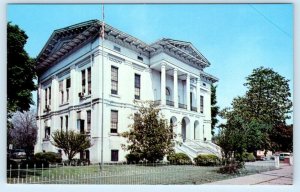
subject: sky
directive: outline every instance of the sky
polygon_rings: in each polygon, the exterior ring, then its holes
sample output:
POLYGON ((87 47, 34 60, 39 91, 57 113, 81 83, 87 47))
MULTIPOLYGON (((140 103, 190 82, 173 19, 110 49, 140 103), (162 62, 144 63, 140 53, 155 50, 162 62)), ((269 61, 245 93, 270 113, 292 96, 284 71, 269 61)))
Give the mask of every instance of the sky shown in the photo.
MULTIPOLYGON (((190 42, 210 61, 211 66, 204 70, 220 79, 217 85, 217 100, 220 108, 230 107, 233 98, 244 95, 246 90, 244 85, 246 77, 252 73, 253 69, 263 66, 270 68, 291 81, 288 83, 293 94, 293 4, 287 4, 167 4, 125 4, 106 4, 105 9, 105 22, 110 25, 149 44, 163 37, 190 42)), ((102 19, 102 9, 100 4, 43 5, 39 4, 8 4, 7 9, 7 20, 23 29, 29 37, 25 49, 31 57, 36 57, 39 53, 54 30, 78 23, 93 19, 102 19)), ((291 118, 287 123, 293 123, 291 118)), ((36 92, 34 98, 36 102, 36 92)))

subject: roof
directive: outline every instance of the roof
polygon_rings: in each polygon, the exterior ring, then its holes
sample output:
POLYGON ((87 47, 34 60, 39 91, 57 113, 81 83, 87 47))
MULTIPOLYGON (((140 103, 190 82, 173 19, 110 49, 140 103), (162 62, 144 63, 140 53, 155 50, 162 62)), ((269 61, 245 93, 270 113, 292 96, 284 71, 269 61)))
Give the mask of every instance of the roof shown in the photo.
MULTIPOLYGON (((99 33, 102 27, 102 21, 96 20, 91 20, 55 30, 50 37, 41 51, 37 58, 37 67, 38 73, 41 73, 71 53, 92 40, 99 37, 99 33)), ((138 39, 117 29, 112 27, 105 23, 104 27, 105 29, 105 39, 109 40, 136 51, 148 57, 153 56, 163 51, 199 69, 202 69, 210 65, 209 61, 189 42, 182 41, 165 38, 159 40, 149 45, 138 39)))

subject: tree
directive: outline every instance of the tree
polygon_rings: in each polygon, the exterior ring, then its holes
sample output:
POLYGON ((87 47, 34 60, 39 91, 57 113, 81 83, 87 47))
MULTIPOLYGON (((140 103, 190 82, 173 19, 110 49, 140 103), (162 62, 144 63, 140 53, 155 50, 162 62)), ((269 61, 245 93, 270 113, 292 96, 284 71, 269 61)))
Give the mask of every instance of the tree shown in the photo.
POLYGON ((63 150, 64 152, 68 157, 69 161, 73 159, 73 158, 76 154, 89 148, 92 146, 89 138, 85 135, 78 133, 77 133, 74 131, 66 131, 68 132, 62 131, 55 131, 52 136, 53 141, 51 141, 52 144, 57 147, 63 150))
POLYGON ((34 110, 30 110, 32 111, 21 112, 17 112, 13 115, 12 120, 12 127, 8 132, 8 144, 13 144, 15 149, 16 148, 24 149, 26 153, 27 157, 33 152, 34 146, 36 142, 37 133, 36 116, 34 110))
POLYGON ((128 139, 127 142, 130 145, 126 146, 124 144, 123 148, 130 151, 130 155, 131 154, 137 157, 141 160, 146 160, 152 162, 154 162, 158 160, 162 160, 165 155, 170 154, 173 150, 174 145, 173 138, 175 138, 172 128, 168 123, 168 121, 160 114, 160 110, 156 107, 153 102, 143 102, 139 104, 139 108, 138 112, 134 115, 129 117, 135 122, 129 126, 130 130, 126 132, 122 133, 122 136, 128 139))
POLYGON ((270 135, 270 136, 272 143, 271 145, 275 152, 276 151, 289 151, 287 152, 293 151, 293 125, 289 125, 281 124, 277 126, 276 125, 274 132, 275 133, 270 135))
POLYGON ((211 127, 211 132, 213 136, 215 132, 215 130, 214 132, 215 127, 218 122, 217 116, 219 112, 219 107, 216 105, 217 103, 216 90, 217 86, 211 85, 211 122, 212 120, 211 127))
POLYGON ((27 41, 28 37, 24 31, 20 29, 17 25, 12 25, 11 23, 7 23, 7 89, 7 105, 8 117, 10 118, 13 112, 18 111, 27 111, 30 109, 30 105, 34 103, 32 99, 32 95, 31 92, 36 89, 36 87, 33 80, 36 76, 34 59, 30 58, 24 48, 27 41))
POLYGON ((292 103, 289 97, 291 96, 289 91, 288 80, 278 74, 271 69, 261 67, 253 70, 253 73, 246 78, 247 82, 244 84, 248 89, 245 96, 235 98, 232 103, 232 107, 221 112, 221 117, 228 121, 222 126, 226 130, 221 134, 232 134, 226 136, 239 143, 233 143, 229 138, 226 144, 230 146, 229 149, 239 153, 241 152, 240 147, 249 152, 253 152, 259 149, 270 150, 275 151, 274 146, 278 146, 280 142, 278 137, 283 134, 279 131, 284 131, 280 125, 285 124, 285 120, 289 118, 288 115, 292 106, 292 103))
POLYGON ((247 82, 244 84, 248 89, 245 96, 247 109, 250 117, 251 118, 259 119, 268 124, 273 125, 273 128, 280 124, 285 123, 285 120, 290 118, 289 113, 291 112, 292 102, 290 99, 291 95, 288 83, 289 81, 282 76, 272 70, 273 69, 260 67, 261 68, 254 69, 251 75, 249 75, 246 79, 247 82))

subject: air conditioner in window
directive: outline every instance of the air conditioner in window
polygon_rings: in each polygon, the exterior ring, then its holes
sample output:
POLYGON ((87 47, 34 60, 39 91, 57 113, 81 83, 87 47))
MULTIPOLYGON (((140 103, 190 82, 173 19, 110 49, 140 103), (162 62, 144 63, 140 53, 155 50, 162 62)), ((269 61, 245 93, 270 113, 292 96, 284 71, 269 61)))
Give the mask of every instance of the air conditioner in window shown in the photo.
POLYGON ((51 109, 50 110, 50 105, 45 105, 45 107, 43 111, 44 113, 45 111, 45 113, 50 111, 51 109))
POLYGON ((78 95, 80 99, 84 97, 84 92, 79 92, 78 95))

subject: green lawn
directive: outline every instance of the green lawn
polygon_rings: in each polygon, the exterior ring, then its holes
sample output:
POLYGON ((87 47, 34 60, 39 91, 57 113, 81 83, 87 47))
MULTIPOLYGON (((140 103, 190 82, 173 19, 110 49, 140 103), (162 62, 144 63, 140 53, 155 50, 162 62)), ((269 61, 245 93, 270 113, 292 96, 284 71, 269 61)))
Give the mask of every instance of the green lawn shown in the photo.
POLYGON ((260 166, 254 164, 247 166, 246 164, 246 169, 241 170, 241 173, 237 175, 230 175, 217 173, 218 167, 211 167, 193 166, 189 165, 185 166, 173 165, 159 165, 155 166, 149 165, 145 166, 137 165, 105 165, 101 172, 99 165, 82 166, 78 167, 72 166, 55 166, 51 168, 43 169, 34 169, 12 170, 7 172, 8 183, 32 183, 55 184, 201 184, 230 178, 274 169, 273 164, 260 165, 260 166))

